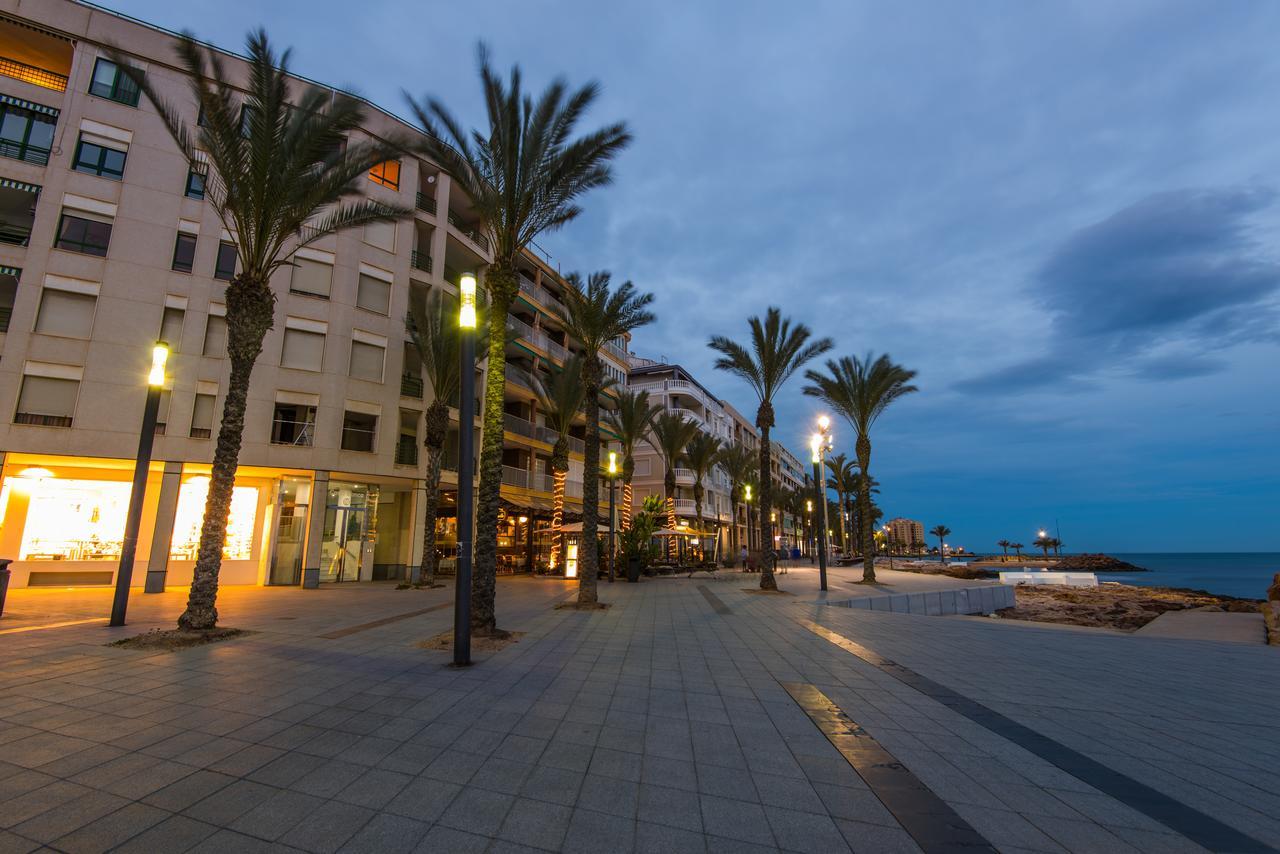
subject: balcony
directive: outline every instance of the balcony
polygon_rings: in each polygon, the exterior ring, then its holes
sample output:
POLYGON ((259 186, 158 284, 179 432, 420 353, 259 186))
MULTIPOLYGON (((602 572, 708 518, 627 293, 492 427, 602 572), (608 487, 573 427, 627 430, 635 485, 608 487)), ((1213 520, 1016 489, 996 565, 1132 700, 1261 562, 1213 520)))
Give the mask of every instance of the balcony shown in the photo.
POLYGON ((612 342, 606 342, 602 349, 624 364, 627 363, 627 352, 612 342))
POLYGON ((409 373, 404 373, 401 378, 400 395, 404 397, 421 400, 424 394, 424 381, 422 376, 409 373))
POLYGON ((423 192, 416 193, 416 200, 415 205, 418 210, 433 216, 437 215, 437 203, 435 198, 423 192))
POLYGON ((413 435, 401 434, 398 439, 395 452, 395 465, 416 467, 418 463, 418 446, 417 437, 413 435))
POLYGON ((410 254, 410 259, 411 267, 422 272, 431 273, 433 268, 433 262, 431 257, 426 251, 412 250, 410 254))
POLYGON ((504 465, 502 468, 502 483, 509 486, 527 489, 530 483, 530 472, 524 469, 504 465))
POLYGON ((682 416, 687 420, 691 420, 700 425, 704 424, 704 419, 697 413, 688 409, 674 407, 668 410, 671 414, 682 416))
POLYGON ((58 92, 65 92, 68 81, 68 76, 56 72, 6 57, 0 56, 0 75, 14 79, 58 92))
POLYGON ((40 190, 39 186, 6 179, 0 183, 0 243, 22 246, 28 245, 35 217, 35 210, 40 190))
POLYGON ((673 469, 673 474, 678 485, 690 486, 695 483, 695 474, 692 469, 678 467, 673 469))
POLYGON ((544 441, 541 432, 547 428, 541 428, 526 419, 509 413, 504 413, 504 429, 509 432, 535 440, 544 441))
POLYGON ((533 392, 537 391, 537 385, 527 371, 513 365, 508 364, 505 369, 505 373, 507 381, 533 392))
POLYGON ((695 502, 691 499, 674 499, 674 503, 676 514, 693 516, 695 512, 695 502))
POLYGON ((490 246, 490 242, 487 236, 481 233, 477 228, 463 224, 453 211, 449 211, 447 219, 448 223, 475 245, 479 247, 485 252, 489 252, 490 246))
POLYGON ((535 336, 535 330, 528 324, 518 318, 509 315, 507 318, 507 329, 513 337, 521 337, 533 343, 535 336))

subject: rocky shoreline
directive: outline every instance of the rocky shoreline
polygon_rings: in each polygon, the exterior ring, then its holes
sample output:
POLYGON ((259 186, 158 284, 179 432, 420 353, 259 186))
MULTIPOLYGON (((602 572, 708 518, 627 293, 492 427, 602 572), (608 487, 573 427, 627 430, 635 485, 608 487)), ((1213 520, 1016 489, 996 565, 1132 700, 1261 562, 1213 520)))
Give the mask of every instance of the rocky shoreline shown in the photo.
POLYGON ((999 555, 978 558, 972 562, 972 566, 986 568, 1034 567, 1058 571, 1093 572, 1097 573, 1120 572, 1146 572, 1150 570, 1102 553, 1085 553, 1060 558, 1026 555, 1021 558, 999 555))
POLYGON ((1146 587, 1108 583, 1095 588, 1021 585, 1016 590, 1017 606, 996 612, 998 618, 1109 628, 1130 632, 1140 628, 1168 611, 1194 609, 1239 612, 1257 612, 1263 604, 1260 600, 1244 599, 1183 588, 1146 587))

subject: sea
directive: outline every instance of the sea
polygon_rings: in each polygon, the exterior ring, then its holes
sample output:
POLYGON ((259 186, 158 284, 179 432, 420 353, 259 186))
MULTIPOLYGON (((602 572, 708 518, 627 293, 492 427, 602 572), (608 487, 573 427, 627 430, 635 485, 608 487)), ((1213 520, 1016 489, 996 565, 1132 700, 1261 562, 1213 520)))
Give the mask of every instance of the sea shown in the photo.
POLYGON ((1263 599, 1276 573, 1280 573, 1280 552, 1258 553, 1134 553, 1107 552, 1111 556, 1150 570, 1146 572, 1098 573, 1098 581, 1111 581, 1135 585, 1186 588, 1244 598, 1263 599))

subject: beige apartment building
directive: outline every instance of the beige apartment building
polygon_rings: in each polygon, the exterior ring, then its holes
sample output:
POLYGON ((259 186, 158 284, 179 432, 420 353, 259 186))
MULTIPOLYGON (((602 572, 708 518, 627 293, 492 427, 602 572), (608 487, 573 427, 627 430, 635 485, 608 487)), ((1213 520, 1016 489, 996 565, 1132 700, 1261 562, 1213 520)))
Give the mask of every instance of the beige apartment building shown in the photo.
MULTIPOLYGON (((152 107, 107 56, 106 44, 119 45, 165 97, 198 116, 184 77, 175 67, 175 35, 73 0, 0 1, 0 505, 0 557, 13 558, 14 586, 111 584, 119 557, 152 345, 159 338, 172 348, 147 490, 134 584, 185 584, 191 575, 227 375, 224 290, 235 271, 234 241, 203 197, 202 176, 189 170, 152 107)), ((342 233, 302 250, 271 281, 278 298, 276 319, 254 373, 222 573, 227 584, 291 584, 399 578, 421 560, 422 413, 432 393, 404 329, 406 309, 433 287, 454 292, 460 271, 483 273, 490 251, 469 202, 433 163, 408 156, 370 171, 367 195, 414 209, 409 219, 342 233)), ((565 283, 547 260, 530 253, 522 269, 520 297, 509 318, 503 512, 499 544, 504 568, 518 571, 538 564, 550 513, 550 435, 537 405, 536 378, 555 368, 571 350, 556 312, 565 283)), ((410 129, 396 117, 370 104, 367 125, 358 133, 378 137, 410 129)), ((435 538, 448 566, 455 540, 448 493, 435 538)), ((582 424, 569 481, 570 511, 582 496, 582 424)), ((625 340, 601 351, 612 375, 626 379, 625 340)), ((446 463, 445 482, 456 492, 456 452, 446 463)))
POLYGON ((922 549, 924 544, 926 544, 923 523, 919 521, 905 518, 894 518, 885 523, 888 529, 888 539, 891 547, 898 551, 907 552, 914 552, 922 549))

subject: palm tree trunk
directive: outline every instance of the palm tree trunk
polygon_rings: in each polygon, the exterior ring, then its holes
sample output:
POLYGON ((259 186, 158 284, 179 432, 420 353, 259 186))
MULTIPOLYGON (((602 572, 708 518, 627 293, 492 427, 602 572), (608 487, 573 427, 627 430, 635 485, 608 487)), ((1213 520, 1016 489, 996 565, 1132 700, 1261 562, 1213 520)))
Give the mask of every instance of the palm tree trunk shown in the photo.
POLYGON ((449 420, 448 402, 436 399, 428 408, 425 418, 425 443, 427 458, 427 469, 425 483, 424 508, 423 552, 418 575, 418 583, 434 587, 439 561, 435 540, 440 494, 440 479, 449 420))
POLYGON ((228 355, 231 365, 230 375, 212 468, 196 563, 186 609, 178 621, 179 628, 189 631, 212 630, 217 624, 216 602, 220 569, 239 453, 241 448, 248 391, 253 367, 260 352, 265 334, 272 327, 275 298, 267 283, 241 275, 233 280, 226 292, 228 355))
POLYGON ((705 558, 705 553, 702 547, 703 522, 702 507, 703 491, 700 480, 695 482, 694 490, 695 514, 697 528, 700 557, 705 558))
POLYGON ((554 571, 560 564, 560 557, 564 554, 563 541, 563 515, 565 496, 565 485, 567 472, 553 467, 553 511, 551 528, 552 532, 552 540, 550 562, 550 566, 554 571))
MULTIPOLYGON (((768 402, 760 404, 757 416, 757 424, 761 432, 759 451, 760 476, 759 481, 760 500, 759 505, 762 556, 774 547, 770 518, 772 503, 772 482, 770 466, 771 458, 770 428, 773 422, 773 408, 768 402)), ((760 590, 778 590, 771 560, 763 558, 760 563, 760 590)))
MULTIPOLYGON (((507 315, 516 291, 516 272, 503 264, 496 263, 490 267, 485 284, 490 298, 488 316, 489 329, 482 440, 476 513, 474 563, 472 582, 472 631, 476 634, 493 634, 496 630, 496 598, 497 534, 502 478, 502 455, 504 430, 505 346, 507 335, 507 315)), ((459 484, 459 489, 472 488, 472 484, 459 484)), ((471 430, 474 425, 460 425, 460 429, 471 430)))
POLYGON ((584 456, 583 508, 582 539, 579 552, 579 581, 578 604, 595 604, 598 600, 599 543, 597 538, 599 509, 600 436, 599 423, 599 400, 602 370, 598 354, 588 354, 587 360, 583 363, 586 425, 584 456))
POLYGON ((869 468, 871 449, 869 440, 864 434, 858 436, 855 450, 862 472, 858 493, 860 537, 863 560, 863 581, 875 583, 874 556, 874 545, 871 522, 870 477, 869 468))
POLYGON ((624 532, 630 529, 632 521, 631 516, 633 497, 633 492, 632 483, 630 479, 623 480, 619 526, 620 530, 624 532))
MULTIPOLYGON (((672 469, 668 465, 664 479, 664 487, 668 530, 675 531, 677 526, 675 503, 675 478, 672 469)), ((665 541, 665 553, 669 561, 671 559, 674 542, 674 536, 666 536, 665 541)))

